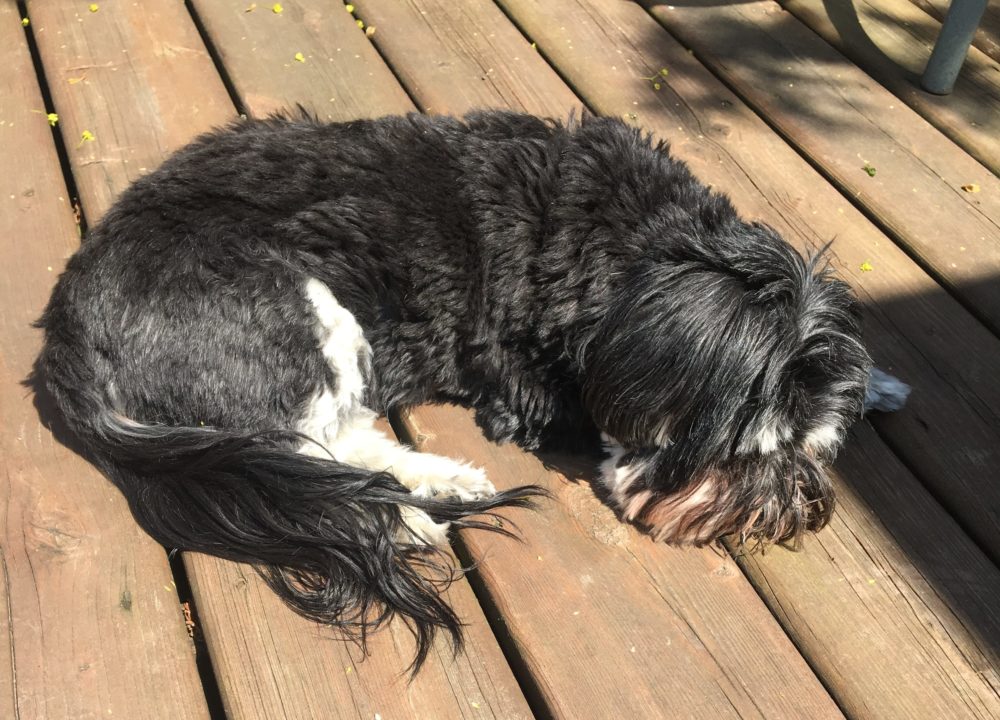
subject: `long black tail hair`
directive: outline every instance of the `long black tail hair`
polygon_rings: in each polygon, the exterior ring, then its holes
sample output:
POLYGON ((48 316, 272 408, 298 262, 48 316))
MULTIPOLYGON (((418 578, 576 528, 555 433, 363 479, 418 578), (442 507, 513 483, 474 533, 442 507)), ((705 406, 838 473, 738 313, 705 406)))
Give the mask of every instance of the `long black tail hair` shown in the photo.
POLYGON ((501 524, 473 519, 504 506, 527 506, 544 490, 533 486, 516 488, 476 502, 417 497, 388 473, 360 469, 297 451, 305 437, 294 431, 244 433, 213 429, 136 423, 116 413, 92 396, 83 415, 79 394, 72 401, 47 382, 75 434, 82 440, 91 460, 122 490, 138 523, 164 547, 197 551, 254 565, 268 585, 296 612, 315 621, 336 626, 364 646, 367 634, 399 614, 414 634, 417 649, 409 669, 414 675, 426 659, 438 629, 448 632, 455 652, 461 647, 461 622, 439 593, 458 574, 448 554, 414 540, 403 521, 401 506, 423 509, 437 522, 449 522, 458 527, 477 527, 510 534, 501 524))

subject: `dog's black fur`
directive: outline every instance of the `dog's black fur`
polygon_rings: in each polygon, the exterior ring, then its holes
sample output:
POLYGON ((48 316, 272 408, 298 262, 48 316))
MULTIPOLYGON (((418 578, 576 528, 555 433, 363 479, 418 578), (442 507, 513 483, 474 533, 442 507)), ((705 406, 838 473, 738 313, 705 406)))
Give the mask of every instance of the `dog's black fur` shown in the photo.
POLYGON ((839 433, 860 413, 869 360, 859 341, 857 310, 848 288, 805 260, 766 226, 741 221, 726 197, 708 191, 666 149, 615 120, 591 119, 568 127, 522 115, 491 111, 458 119, 412 116, 334 124, 279 119, 246 121, 202 137, 127 190, 67 265, 42 321, 47 339, 38 367, 69 424, 128 498, 138 520, 160 543, 255 563, 277 592, 307 617, 362 631, 398 612, 414 622, 422 661, 435 626, 458 637, 458 621, 418 570, 421 549, 400 540, 400 504, 422 508, 437 520, 473 523, 469 516, 528 500, 535 491, 525 487, 469 503, 413 496, 390 475, 300 454, 296 424, 311 396, 336 380, 320 351, 302 292, 305 277, 319 278, 358 321, 374 351, 366 404, 380 413, 433 400, 470 405, 488 437, 536 449, 606 432, 624 447, 614 465, 636 470, 612 495, 626 517, 649 525, 668 541, 706 543, 725 533, 782 541, 827 522, 833 496, 823 468, 837 445, 809 446, 809 432, 822 425, 839 433), (754 441, 770 432, 776 443, 754 441))

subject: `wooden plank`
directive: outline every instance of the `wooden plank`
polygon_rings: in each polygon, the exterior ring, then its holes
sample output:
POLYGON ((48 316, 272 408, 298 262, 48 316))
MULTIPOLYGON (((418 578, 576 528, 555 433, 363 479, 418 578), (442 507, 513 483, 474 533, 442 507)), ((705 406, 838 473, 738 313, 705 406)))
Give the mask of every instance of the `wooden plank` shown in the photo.
POLYGON ((520 0, 501 0, 519 23, 531 22, 529 33, 591 107, 604 114, 625 116, 670 141, 674 154, 687 161, 701 180, 726 191, 744 216, 764 219, 803 251, 813 251, 834 239, 830 260, 842 278, 850 282, 866 306, 866 343, 877 364, 901 376, 915 387, 905 412, 873 418, 880 433, 996 562, 1000 557, 1000 492, 989 469, 1000 462, 1000 382, 994 369, 1000 343, 837 192, 638 6, 620 3, 602 9, 588 2, 534 6, 520 0), (646 79, 665 67, 670 70, 668 82, 657 92, 646 79), (860 268, 867 260, 874 269, 866 272, 860 268))
POLYGON ((851 3, 836 3, 823 0, 782 0, 782 6, 807 25, 995 173, 1000 173, 1000 65, 976 48, 971 48, 953 92, 946 96, 933 95, 920 89, 917 81, 929 57, 941 25, 906 0, 861 0, 851 3))
MULTIPOLYGON (((857 522, 835 523, 797 554, 775 548, 757 560, 784 611, 778 614, 814 667, 819 668, 823 654, 838 642, 842 650, 834 667, 823 666, 822 679, 848 714, 884 717, 936 717, 973 708, 984 715, 1000 714, 995 678, 1000 621, 992 605, 1000 584, 1000 573, 863 424, 845 449, 834 483, 847 500, 838 519, 855 517, 851 493, 864 497, 867 517, 878 518, 856 531, 857 522), (921 578, 921 624, 911 622, 912 606, 890 593, 862 605, 856 600, 874 566, 901 589, 921 578), (815 587, 824 587, 823 603, 808 615, 794 611, 813 596, 815 587), (839 624, 820 622, 824 604, 844 620, 839 624), (823 547, 833 542, 851 549, 831 558, 823 547), (869 652, 873 637, 886 653, 869 652), (934 547, 947 548, 951 555, 939 556, 934 547), (877 560, 891 556, 894 566, 877 560), (869 495, 868 484, 881 489, 869 495)), ((525 0, 502 0, 501 5, 592 108, 607 114, 636 116, 644 127, 672 140, 675 153, 689 162, 698 175, 727 190, 744 213, 765 219, 803 247, 815 246, 823 238, 839 236, 837 265, 866 298, 872 323, 914 352, 926 353, 926 331, 913 331, 898 322, 927 300, 920 287, 934 300, 934 286, 766 127, 635 4, 556 0, 541 4, 525 0), (892 252, 882 274, 858 272, 855 252, 892 252), (668 67, 670 81, 657 93, 645 79, 668 67), (906 307, 885 308, 901 295, 906 307)), ((926 365, 916 377, 921 388, 932 385, 955 359, 941 353, 941 364, 926 365)), ((878 332, 869 339, 878 354, 892 352, 878 332)), ((936 317, 942 307, 961 322, 961 311, 952 304, 934 302, 936 317)), ((986 490, 993 472, 980 469, 976 477, 986 490)), ((939 407, 937 421, 956 416, 956 409, 939 407)))
MULTIPOLYGON (((450 602, 466 625, 466 651, 454 659, 443 636, 420 675, 410 685, 402 675, 414 650, 408 632, 399 621, 371 639, 371 656, 360 663, 358 649, 337 640, 338 634, 296 617, 243 568, 195 554, 186 560, 227 712, 237 718, 318 717, 411 717, 528 718, 532 714, 466 581, 459 581, 449 591, 450 602)), ((192 4, 246 111, 258 116, 302 104, 326 118, 345 119, 413 110, 411 102, 347 13, 332 13, 318 3, 284 2, 281 15, 268 11, 247 13, 244 6, 198 0, 192 4), (294 61, 295 52, 302 52, 305 63, 294 61)))
MULTIPOLYGON (((995 4, 988 4, 973 40, 973 45, 994 60, 1000 62, 1000 7, 995 4)), ((910 0, 918 7, 928 13, 938 21, 942 23, 950 5, 950 0, 910 0)))
POLYGON ((684 550, 658 545, 623 522, 593 494, 589 464, 577 459, 547 458, 571 474, 552 471, 538 458, 509 445, 499 446, 484 441, 469 413, 446 405, 415 408, 405 419, 411 438, 421 449, 467 459, 484 468, 500 489, 528 482, 544 486, 554 496, 533 515, 509 514, 525 542, 516 545, 482 533, 462 533, 463 543, 480 562, 477 570, 491 603, 498 611, 549 712, 557 718, 606 717, 840 717, 840 712, 728 556, 708 549, 684 550))
POLYGON ((454 657, 447 642, 436 642, 426 665, 411 683, 406 671, 414 650, 412 636, 399 621, 369 638, 369 657, 334 630, 311 623, 290 612, 250 567, 221 562, 202 554, 189 554, 186 559, 196 597, 210 600, 198 600, 202 625, 222 690, 228 718, 322 718, 332 720, 359 718, 369 720, 377 715, 387 718, 482 718, 525 719, 533 717, 513 677, 505 670, 506 663, 467 581, 456 582, 445 596, 466 623, 465 651, 454 657))
POLYGON ((489 3, 479 2, 450 3, 439 0, 405 0, 401 2, 354 2, 355 17, 374 28, 372 40, 424 113, 462 113, 472 109, 491 107, 516 109, 564 119, 571 113, 580 114, 583 105, 499 10, 489 3))
POLYGON ((282 11, 279 15, 263 5, 250 13, 241 4, 219 0, 193 0, 192 4, 247 111, 258 118, 277 111, 293 110, 299 103, 322 119, 330 120, 375 117, 391 112, 409 112, 415 108, 348 13, 335 4, 314 2, 282 2, 282 11), (296 61, 295 53, 301 53, 303 61, 296 61))
POLYGON ((206 704, 165 553, 133 524, 125 500, 106 480, 63 443, 72 442, 57 424, 55 437, 44 423, 53 420, 53 411, 44 397, 33 403, 32 393, 22 385, 40 348, 40 333, 30 325, 40 316, 56 277, 80 239, 16 5, 2 2, 0 12, 0 160, 0 268, 0 456, 4 470, 0 484, 0 578, 0 716, 10 718, 208 718, 206 704))
MULTIPOLYGON (((707 550, 676 567, 665 557, 642 564, 631 557, 622 538, 648 542, 623 526, 582 487, 574 512, 547 505, 543 515, 513 514, 517 526, 534 529, 526 546, 473 532, 468 539, 477 559, 498 576, 488 579, 491 588, 512 587, 502 608, 504 628, 518 639, 517 654, 533 674, 529 682, 542 697, 547 711, 561 717, 610 716, 635 717, 693 713, 715 717, 767 714, 836 718, 838 710, 732 563, 707 550), (547 566, 545 583, 523 569, 541 552, 552 560, 561 552, 578 558, 547 566), (574 593, 574 608, 566 608, 566 593, 574 593), (657 573, 661 581, 645 581, 646 573, 657 573), (636 652, 622 644, 631 637, 636 652), (534 539, 547 538, 543 551, 534 539), (789 686, 800 688, 797 694, 786 693, 789 686)), ((410 15, 394 15, 404 4, 356 4, 358 15, 375 25, 381 53, 391 60, 397 56, 394 38, 404 35, 423 50, 393 67, 395 74, 415 81, 407 87, 414 98, 437 97, 439 111, 461 112, 471 105, 525 102, 540 111, 562 116, 578 101, 492 5, 482 2, 470 15, 444 3, 433 4, 434 12, 422 22, 416 3, 405 6, 410 15), (506 52, 525 54, 524 80, 514 79, 506 52), (455 38, 465 50, 435 39, 433 27, 442 38, 455 38), (420 81, 428 68, 437 78, 420 81), (482 85, 503 90, 480 91, 482 85)), ((259 51, 236 54, 246 33, 228 11, 215 14, 216 3, 195 3, 239 94, 262 94, 272 82, 270 97, 294 95, 295 102, 323 103, 314 81, 294 75, 271 77, 256 61, 259 51)), ((440 418, 449 438, 434 445, 437 451, 485 462, 497 448, 485 442, 464 412, 434 408, 414 411, 414 417, 440 418)), ((538 461, 506 447, 502 468, 494 460, 488 469, 509 485, 540 479, 556 488, 556 477, 545 473, 538 461)), ((346 16, 324 33, 327 53, 351 41, 336 35, 338 26, 349 27, 362 42, 363 36, 346 16)), ((388 76, 371 83, 368 103, 381 102, 384 112, 406 109, 376 95, 389 80, 388 76)), ((279 41, 282 47, 299 46, 306 40, 289 41, 283 29, 279 41)), ((296 4, 306 18, 315 2, 296 4)), ((310 46, 308 62, 325 56, 310 46)))
MULTIPOLYGON (((371 718, 375 716, 409 718, 529 718, 533 716, 466 580, 454 583, 445 594, 450 604, 466 625, 465 651, 455 656, 443 638, 436 642, 427 664, 411 683, 407 671, 415 650, 410 632, 398 621, 369 639, 368 656, 332 628, 320 626, 291 613, 251 568, 192 552, 185 557, 215 671, 219 677, 227 715, 233 718, 371 718)), ((391 431, 383 420, 383 430, 391 431)))
POLYGON ((877 223, 981 318, 996 334, 1000 334, 1000 242, 1000 180, 798 21, 789 18, 773 0, 760 0, 743 4, 684 7, 668 6, 644 0, 652 15, 733 89, 877 223), (971 183, 980 187, 976 194, 961 189, 971 183), (876 169, 873 177, 864 170, 866 163, 876 169))
POLYGON ((88 12, 88 4, 67 0, 33 0, 28 6, 51 92, 61 118, 60 125, 84 210, 93 223, 128 183, 157 166, 165 156, 190 140, 193 132, 204 131, 230 120, 233 108, 205 50, 184 9, 175 3, 149 5, 123 0, 98 3, 98 12, 88 12), (94 135, 94 141, 81 140, 84 130, 94 135))
POLYGON ((931 499, 918 488, 905 468, 881 449, 870 427, 862 423, 855 428, 851 449, 837 462, 839 506, 830 527, 808 541, 803 553, 778 552, 738 557, 770 605, 850 717, 907 718, 1000 718, 1000 607, 996 603, 997 571, 931 499))
MULTIPOLYGON (((423 670, 411 681, 407 672, 416 647, 404 623, 396 621, 369 639, 368 656, 332 628, 317 625, 290 612, 251 568, 192 552, 185 559, 198 605, 216 673, 221 679, 227 715, 233 718, 266 718, 323 717, 332 720, 376 717, 526 719, 533 716, 466 580, 456 582, 446 591, 446 599, 466 626, 464 652, 454 656, 448 643, 439 638, 423 670)), ((387 422, 381 421, 384 431, 391 432, 387 422)))

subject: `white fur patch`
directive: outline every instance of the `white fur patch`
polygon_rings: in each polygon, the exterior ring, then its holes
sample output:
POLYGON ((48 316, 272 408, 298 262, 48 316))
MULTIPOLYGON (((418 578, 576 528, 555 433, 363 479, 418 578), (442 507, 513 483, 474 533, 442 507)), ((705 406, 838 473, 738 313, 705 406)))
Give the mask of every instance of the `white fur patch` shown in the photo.
POLYGON ((811 430, 806 436, 803 443, 806 447, 817 449, 827 449, 835 447, 841 442, 841 433, 839 428, 834 425, 826 425, 811 430))
MULTIPOLYGON (((418 453, 396 442, 374 427, 376 413, 363 404, 366 374, 370 371, 371 349, 353 315, 339 304, 328 288, 316 279, 309 279, 305 291, 317 315, 317 335, 322 351, 338 381, 336 391, 326 388, 315 397, 300 422, 298 429, 316 442, 303 444, 300 452, 318 457, 330 457, 351 467, 390 472, 413 493, 424 497, 447 496, 467 501, 489 497, 496 492, 483 470, 449 458, 427 453, 418 453)), ((446 535, 447 526, 442 530, 422 511, 406 507, 408 522, 415 536, 435 541, 446 535)))
MULTIPOLYGON (((767 454, 775 452, 779 447, 781 443, 786 442, 791 439, 791 429, 776 422, 771 422, 763 427, 751 441, 748 451, 752 453, 755 450, 762 454, 767 454)), ((745 441, 740 445, 746 445, 745 441)))
MULTIPOLYGON (((337 385, 335 392, 326 391, 322 395, 331 394, 329 398, 321 396, 316 402, 325 410, 337 412, 339 419, 347 420, 362 404, 365 386, 365 375, 370 372, 371 348, 364 336, 362 329, 352 314, 340 305, 327 286, 314 277, 306 282, 306 295, 313 306, 317 318, 316 334, 321 346, 321 351, 336 375, 337 385)), ((335 436, 337 428, 332 428, 335 436)))
POLYGON ((610 456, 599 465, 601 480, 611 493, 612 500, 620 507, 626 498, 629 489, 648 467, 648 463, 636 462, 618 467, 619 460, 625 455, 626 451, 615 439, 602 433, 603 448, 610 456))

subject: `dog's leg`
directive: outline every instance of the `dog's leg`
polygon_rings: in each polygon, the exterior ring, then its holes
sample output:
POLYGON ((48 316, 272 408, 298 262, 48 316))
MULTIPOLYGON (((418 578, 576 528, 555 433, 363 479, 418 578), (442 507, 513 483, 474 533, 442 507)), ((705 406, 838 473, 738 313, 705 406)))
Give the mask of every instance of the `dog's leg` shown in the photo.
MULTIPOLYGON (((376 414, 363 404, 366 374, 370 371, 371 349, 353 315, 339 304, 328 288, 313 278, 306 285, 306 295, 312 304, 318 320, 317 333, 323 353, 337 378, 336 391, 326 389, 314 400, 300 424, 300 430, 315 441, 303 445, 302 452, 322 457, 331 457, 348 465, 378 471, 388 471, 413 493, 424 497, 445 496, 466 500, 482 499, 495 494, 495 489, 481 469, 438 455, 415 452, 391 439, 374 427, 376 414)), ((404 520, 414 538, 432 544, 446 541, 447 525, 436 523, 420 509, 404 507, 404 520)))
POLYGON ((461 500, 476 500, 495 495, 495 488, 487 479, 482 469, 449 458, 429 453, 415 452, 389 438, 373 427, 374 413, 365 409, 368 419, 358 416, 358 423, 339 435, 328 448, 339 461, 374 470, 385 470, 390 472, 413 493, 424 497, 437 496, 455 497, 461 500))

